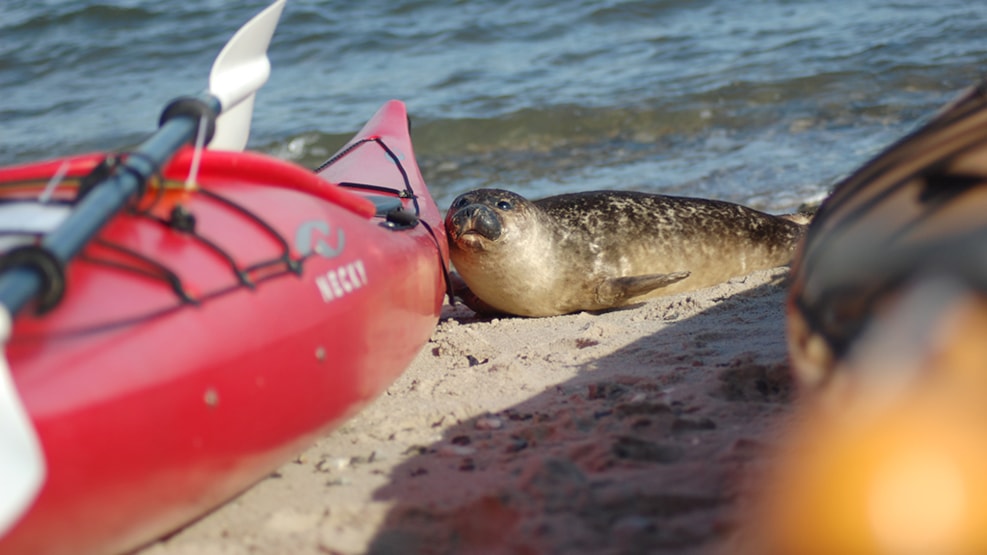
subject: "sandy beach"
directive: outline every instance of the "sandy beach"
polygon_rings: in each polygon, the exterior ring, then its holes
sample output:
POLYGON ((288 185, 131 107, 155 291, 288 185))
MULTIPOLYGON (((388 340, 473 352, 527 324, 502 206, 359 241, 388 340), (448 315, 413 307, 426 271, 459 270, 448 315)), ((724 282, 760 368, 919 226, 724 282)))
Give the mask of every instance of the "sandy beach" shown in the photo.
POLYGON ((549 553, 710 553, 729 547, 739 516, 757 491, 756 480, 792 411, 794 393, 788 370, 784 331, 785 267, 751 274, 708 289, 649 301, 626 309, 538 319, 509 318, 480 319, 464 306, 446 306, 435 333, 407 371, 376 401, 334 433, 323 438, 243 495, 170 537, 138 551, 140 555, 246 554, 549 553))

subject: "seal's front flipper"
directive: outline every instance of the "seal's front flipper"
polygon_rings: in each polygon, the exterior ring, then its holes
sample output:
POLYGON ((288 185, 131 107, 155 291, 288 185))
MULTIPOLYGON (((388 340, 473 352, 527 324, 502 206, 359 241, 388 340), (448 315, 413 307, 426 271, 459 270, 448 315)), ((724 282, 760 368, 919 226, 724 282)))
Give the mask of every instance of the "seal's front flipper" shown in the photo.
POLYGON ((640 296, 682 280, 689 276, 690 272, 684 271, 665 274, 654 274, 605 279, 597 289, 597 298, 600 303, 611 306, 615 306, 629 299, 640 296))
POLYGON ((490 305, 475 295, 466 283, 458 273, 452 272, 450 278, 454 296, 480 316, 494 316, 507 314, 507 313, 490 305))

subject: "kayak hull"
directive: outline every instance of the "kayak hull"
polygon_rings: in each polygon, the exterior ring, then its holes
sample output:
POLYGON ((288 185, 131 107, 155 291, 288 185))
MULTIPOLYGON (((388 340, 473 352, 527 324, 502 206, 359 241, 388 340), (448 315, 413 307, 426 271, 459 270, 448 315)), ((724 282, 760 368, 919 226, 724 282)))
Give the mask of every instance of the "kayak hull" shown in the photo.
MULTIPOLYGON (((66 293, 58 307, 42 315, 27 313, 17 318, 7 354, 15 384, 40 438, 48 467, 44 486, 28 513, 0 542, 0 553, 109 553, 132 549, 182 525, 244 490, 359 410, 398 377, 432 333, 442 304, 447 253, 438 212, 414 163, 403 104, 392 102, 383 108, 336 161, 311 178, 285 163, 254 154, 205 153, 196 188, 146 192, 151 218, 140 203, 130 213, 118 216, 67 270, 66 293), (402 228, 375 214, 377 205, 397 206, 415 222, 402 228), (375 186, 376 203, 333 184, 344 181, 375 186), (176 213, 192 214, 195 224, 182 223, 176 213)), ((186 174, 193 154, 185 151, 164 172, 166 178, 186 174)), ((11 178, 0 170, 0 183, 11 178)))

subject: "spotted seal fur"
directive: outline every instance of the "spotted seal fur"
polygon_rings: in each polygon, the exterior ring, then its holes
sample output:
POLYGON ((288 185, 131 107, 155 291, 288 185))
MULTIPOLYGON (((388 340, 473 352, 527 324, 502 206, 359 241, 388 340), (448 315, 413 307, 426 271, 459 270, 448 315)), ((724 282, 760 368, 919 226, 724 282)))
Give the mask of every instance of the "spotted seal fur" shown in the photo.
POLYGON ((623 191, 598 191, 559 195, 532 202, 506 189, 477 189, 455 198, 445 220, 453 263, 470 291, 464 297, 470 307, 482 312, 500 312, 523 316, 545 316, 618 307, 652 296, 671 294, 706 287, 755 270, 788 264, 805 227, 792 218, 771 215, 730 202, 623 191))

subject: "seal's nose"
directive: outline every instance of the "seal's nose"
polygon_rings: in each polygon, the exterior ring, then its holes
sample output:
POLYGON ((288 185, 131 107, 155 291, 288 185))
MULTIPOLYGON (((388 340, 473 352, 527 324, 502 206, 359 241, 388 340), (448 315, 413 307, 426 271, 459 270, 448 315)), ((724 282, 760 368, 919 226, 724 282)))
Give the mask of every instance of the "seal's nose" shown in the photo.
POLYGON ((490 240, 495 240, 500 237, 502 230, 499 218, 493 210, 483 204, 471 204, 455 211, 447 220, 447 231, 452 235, 457 238, 469 232, 477 233, 490 240))

